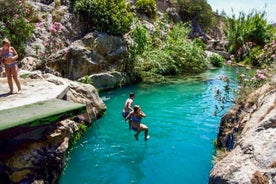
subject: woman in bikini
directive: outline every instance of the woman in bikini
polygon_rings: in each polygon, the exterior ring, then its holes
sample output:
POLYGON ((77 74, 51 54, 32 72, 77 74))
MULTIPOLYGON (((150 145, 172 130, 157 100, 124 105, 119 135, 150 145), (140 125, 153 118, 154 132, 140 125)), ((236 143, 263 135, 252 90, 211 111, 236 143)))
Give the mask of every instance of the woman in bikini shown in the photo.
POLYGON ((139 107, 141 106, 135 105, 132 112, 130 112, 130 113, 126 118, 126 119, 131 118, 131 127, 135 132, 136 130, 136 134, 134 135, 136 140, 138 140, 139 133, 142 131, 143 131, 145 132, 144 137, 145 135, 145 140, 147 140, 151 137, 148 134, 148 127, 146 125, 142 124, 141 123, 142 118, 146 117, 145 113, 143 113, 141 108, 139 107))
POLYGON ((10 90, 9 94, 13 94, 13 80, 14 80, 17 86, 19 95, 21 92, 21 85, 18 76, 18 68, 16 60, 18 59, 18 55, 16 51, 12 46, 11 48, 11 42, 7 39, 5 38, 2 43, 2 48, 0 48, 0 57, 3 62, 5 67, 5 71, 7 78, 8 83, 10 90))

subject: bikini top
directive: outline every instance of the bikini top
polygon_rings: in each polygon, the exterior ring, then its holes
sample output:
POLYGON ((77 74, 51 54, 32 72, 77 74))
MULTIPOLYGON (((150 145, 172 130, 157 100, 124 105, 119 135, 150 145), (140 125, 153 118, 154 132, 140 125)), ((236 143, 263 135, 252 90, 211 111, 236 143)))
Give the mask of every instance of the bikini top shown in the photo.
POLYGON ((142 119, 143 118, 137 118, 139 117, 132 116, 132 121, 138 123, 140 123, 142 119))
POLYGON ((11 52, 2 52, 2 58, 5 59, 11 57, 13 57, 15 55, 11 52))

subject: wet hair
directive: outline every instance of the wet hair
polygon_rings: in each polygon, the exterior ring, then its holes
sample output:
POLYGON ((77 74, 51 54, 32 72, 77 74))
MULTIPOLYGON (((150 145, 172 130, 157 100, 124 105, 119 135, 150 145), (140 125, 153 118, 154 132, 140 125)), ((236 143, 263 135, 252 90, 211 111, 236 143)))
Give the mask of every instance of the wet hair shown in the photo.
POLYGON ((135 95, 132 91, 129 95, 130 98, 134 97, 135 95))
POLYGON ((140 106, 139 105, 135 105, 133 109, 135 113, 139 112, 137 111, 140 110, 140 106))
POLYGON ((10 46, 11 44, 10 40, 6 38, 4 38, 2 42, 2 45, 7 44, 10 46))

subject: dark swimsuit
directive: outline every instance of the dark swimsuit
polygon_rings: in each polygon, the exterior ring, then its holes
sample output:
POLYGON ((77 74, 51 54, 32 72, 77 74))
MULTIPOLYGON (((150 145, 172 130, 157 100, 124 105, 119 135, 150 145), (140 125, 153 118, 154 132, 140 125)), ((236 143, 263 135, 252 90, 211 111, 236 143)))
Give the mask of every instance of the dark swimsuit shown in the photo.
MULTIPOLYGON (((131 117, 131 118, 134 123, 139 123, 140 125, 142 118, 138 118, 134 116, 131 117)), ((137 128, 132 126, 132 128, 131 126, 132 130, 136 131, 139 129, 137 128)))
POLYGON ((125 118, 128 116, 130 112, 128 111, 126 112, 122 112, 122 116, 125 118))
MULTIPOLYGON (((15 55, 11 52, 4 52, 6 53, 2 53, 2 58, 5 59, 11 57, 13 57, 15 55)), ((5 67, 10 68, 12 68, 16 66, 18 64, 15 62, 9 64, 5 64, 5 67)))

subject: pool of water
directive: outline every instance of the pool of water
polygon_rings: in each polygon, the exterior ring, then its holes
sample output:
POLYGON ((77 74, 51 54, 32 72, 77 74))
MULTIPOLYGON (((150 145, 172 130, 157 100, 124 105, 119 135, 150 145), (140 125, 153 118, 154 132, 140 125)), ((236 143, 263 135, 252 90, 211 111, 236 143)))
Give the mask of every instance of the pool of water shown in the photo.
MULTIPOLYGON (((237 68, 225 67, 221 69, 209 71, 203 74, 187 78, 175 79, 166 84, 140 84, 115 90, 101 94, 108 108, 105 117, 99 120, 87 131, 71 154, 68 165, 60 180, 60 184, 69 184, 73 183, 84 184, 122 184, 126 183, 149 184, 176 183, 174 184, 207 184, 209 173, 212 167, 212 158, 214 151, 213 143, 217 135, 220 118, 220 116, 214 116, 215 106, 219 104, 214 98, 214 90, 223 88, 224 83, 218 79, 221 74, 231 78, 231 84, 234 88, 237 83, 235 79, 237 68), (145 142, 141 133, 139 141, 134 140, 134 131, 128 130, 128 126, 123 119, 121 115, 123 105, 130 91, 137 93, 133 104, 139 104, 147 116, 143 121, 148 126, 151 139, 145 142)), ((230 103, 225 106, 224 112, 228 110, 232 104, 230 103)))

